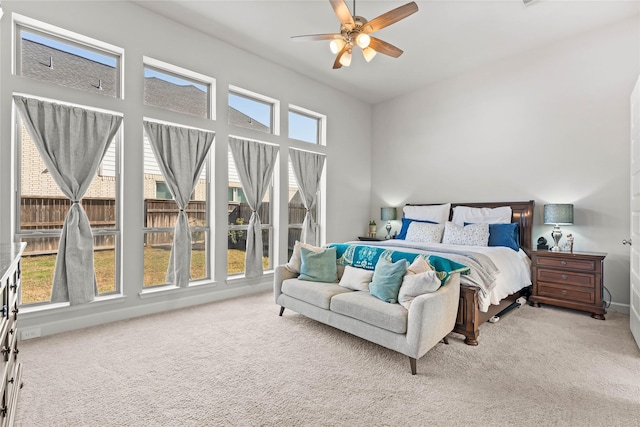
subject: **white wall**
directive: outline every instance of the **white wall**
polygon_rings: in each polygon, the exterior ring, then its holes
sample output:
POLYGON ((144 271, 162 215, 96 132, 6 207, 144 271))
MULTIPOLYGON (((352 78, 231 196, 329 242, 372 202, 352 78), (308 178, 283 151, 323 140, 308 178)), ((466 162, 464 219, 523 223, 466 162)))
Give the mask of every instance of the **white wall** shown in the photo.
MULTIPOLYGON (((57 1, 3 1, 4 16, 0 25, 2 43, 0 49, 0 145, 0 242, 12 240, 14 209, 11 202, 13 182, 11 124, 12 92, 25 93, 122 112, 124 116, 122 219, 122 275, 123 297, 110 301, 31 312, 23 310, 21 328, 41 326, 43 335, 61 331, 214 300, 271 287, 272 275, 267 275, 261 280, 226 280, 227 208, 227 134, 240 132, 227 125, 227 88, 231 84, 281 100, 281 137, 245 130, 242 135, 279 144, 281 157, 286 160, 288 147, 310 148, 307 144, 289 141, 287 137, 287 105, 291 103, 327 115, 327 147, 315 147, 326 154, 326 241, 341 241, 355 238, 352 224, 366 224, 370 204, 371 144, 371 106, 275 64, 150 12, 132 3, 105 1, 79 2, 57 1), (144 116, 209 129, 216 132, 214 171, 215 219, 213 225, 214 241, 213 256, 215 275, 212 283, 192 288, 141 295, 143 272, 143 239, 142 120, 144 116), (111 99, 12 75, 12 11, 125 49, 124 62, 125 70, 124 99, 111 99), (208 121, 142 105, 143 93, 143 55, 213 77, 217 80, 217 121, 208 121), (345 169, 361 180, 343 179, 345 169)), ((277 249, 276 264, 286 262, 286 197, 282 197, 278 209, 285 213, 276 225, 276 235, 281 244, 277 249)), ((286 196, 288 185, 287 162, 282 160, 276 174, 280 174, 279 189, 286 196)))
POLYGON ((544 235, 550 241, 551 226, 542 225, 542 206, 547 203, 574 203, 576 225, 564 227, 564 233, 574 233, 576 251, 608 252, 605 262, 605 285, 612 294, 613 309, 628 311, 629 297, 629 251, 620 241, 629 237, 629 160, 630 94, 639 72, 639 22, 637 17, 545 47, 525 52, 473 71, 374 106, 373 112, 372 217, 383 206, 401 206, 405 203, 506 201, 535 200, 533 241, 544 235))

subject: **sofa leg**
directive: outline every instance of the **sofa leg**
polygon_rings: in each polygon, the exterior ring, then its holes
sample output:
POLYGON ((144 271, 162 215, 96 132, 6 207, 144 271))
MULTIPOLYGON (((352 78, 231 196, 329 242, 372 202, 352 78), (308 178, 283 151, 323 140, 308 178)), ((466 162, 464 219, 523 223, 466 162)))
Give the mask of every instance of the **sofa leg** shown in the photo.
POLYGON ((442 340, 444 344, 448 345, 449 344, 448 337, 444 337, 442 340))
POLYGON ((281 306, 279 314, 279 316, 282 316, 285 309, 283 306, 281 306))
POLYGON ((409 357, 410 364, 411 370, 412 375, 416 375, 417 371, 416 366, 416 359, 414 358, 409 357))

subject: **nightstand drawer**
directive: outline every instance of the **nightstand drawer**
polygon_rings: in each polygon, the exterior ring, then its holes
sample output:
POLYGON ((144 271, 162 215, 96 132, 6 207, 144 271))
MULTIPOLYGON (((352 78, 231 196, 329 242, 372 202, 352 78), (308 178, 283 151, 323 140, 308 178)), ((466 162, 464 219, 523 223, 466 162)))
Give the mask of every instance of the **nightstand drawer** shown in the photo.
POLYGON ((591 304, 595 302, 594 292, 583 289, 556 285, 548 283, 538 283, 538 295, 543 296, 550 297, 562 300, 580 302, 591 304))
POLYGON ((593 289, 595 286, 595 278, 593 274, 578 273, 562 271, 542 269, 538 269, 536 278, 538 281, 551 282, 555 283, 586 287, 593 289))
POLYGON ((542 256, 538 255, 536 258, 537 262, 537 266, 567 269, 572 269, 586 271, 595 271, 596 265, 594 260, 577 259, 573 259, 553 257, 542 256))

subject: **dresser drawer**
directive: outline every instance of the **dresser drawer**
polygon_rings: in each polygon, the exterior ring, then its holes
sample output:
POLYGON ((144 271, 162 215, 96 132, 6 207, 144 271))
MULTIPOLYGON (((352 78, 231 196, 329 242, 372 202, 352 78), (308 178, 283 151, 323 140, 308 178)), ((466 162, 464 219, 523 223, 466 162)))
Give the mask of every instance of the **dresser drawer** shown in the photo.
POLYGON ((565 284, 590 288, 593 289, 595 286, 595 278, 593 274, 561 271, 546 269, 537 269, 537 280, 543 282, 551 282, 561 284, 565 284))
POLYGON ((596 261, 594 260, 581 259, 563 258, 544 256, 536 256, 536 265, 540 267, 546 267, 587 271, 596 271, 596 261))
POLYGON ((560 300, 564 300, 574 302, 581 302, 589 304, 593 304, 595 301, 594 291, 583 288, 572 287, 555 285, 550 283, 538 283, 537 286, 538 290, 537 295, 555 298, 560 300))

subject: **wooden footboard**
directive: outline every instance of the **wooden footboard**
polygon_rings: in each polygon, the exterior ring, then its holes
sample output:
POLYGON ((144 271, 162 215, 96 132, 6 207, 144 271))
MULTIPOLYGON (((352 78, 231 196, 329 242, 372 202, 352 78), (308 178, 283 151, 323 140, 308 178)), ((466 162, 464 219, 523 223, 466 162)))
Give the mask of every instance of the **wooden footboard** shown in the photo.
POLYGON ((480 312, 478 302, 478 295, 479 289, 468 285, 461 285, 459 307, 454 332, 461 334, 465 336, 464 342, 469 345, 478 346, 479 326, 501 311, 508 306, 518 298, 528 292, 528 287, 524 288, 517 292, 503 299, 499 305, 491 305, 487 312, 480 312))

